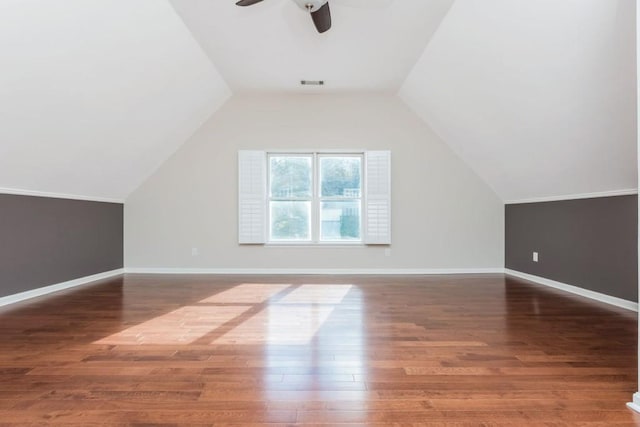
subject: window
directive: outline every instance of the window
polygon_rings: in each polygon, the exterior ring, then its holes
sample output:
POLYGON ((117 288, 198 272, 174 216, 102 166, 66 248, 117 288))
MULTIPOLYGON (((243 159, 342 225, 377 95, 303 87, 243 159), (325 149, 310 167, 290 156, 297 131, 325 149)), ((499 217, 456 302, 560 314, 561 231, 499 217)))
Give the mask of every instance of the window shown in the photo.
POLYGON ((320 226, 319 237, 320 241, 361 241, 362 227, 361 215, 362 207, 362 155, 319 155, 319 195, 319 218, 320 226))
POLYGON ((362 228, 361 214, 362 208, 362 154, 272 154, 268 154, 268 219, 269 229, 268 242, 361 242, 362 228))
POLYGON ((390 244, 390 151, 375 151, 348 153, 286 153, 255 151, 239 151, 239 244, 290 243, 338 243, 390 244))
POLYGON ((269 241, 310 241, 312 237, 313 172, 313 155, 269 155, 269 175, 269 241))

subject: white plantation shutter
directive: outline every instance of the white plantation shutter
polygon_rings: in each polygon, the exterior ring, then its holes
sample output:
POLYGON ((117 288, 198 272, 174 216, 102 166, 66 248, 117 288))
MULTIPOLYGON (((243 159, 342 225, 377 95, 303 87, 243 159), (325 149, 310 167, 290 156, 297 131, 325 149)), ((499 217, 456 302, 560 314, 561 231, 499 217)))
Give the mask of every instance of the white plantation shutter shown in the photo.
POLYGON ((264 244, 266 237, 266 153, 262 151, 250 151, 240 150, 239 156, 239 244, 264 244))
POLYGON ((364 243, 371 245, 379 244, 384 245, 391 244, 391 177, 390 173, 391 163, 391 155, 390 151, 366 151, 365 156, 366 177, 365 190, 365 230, 364 243))

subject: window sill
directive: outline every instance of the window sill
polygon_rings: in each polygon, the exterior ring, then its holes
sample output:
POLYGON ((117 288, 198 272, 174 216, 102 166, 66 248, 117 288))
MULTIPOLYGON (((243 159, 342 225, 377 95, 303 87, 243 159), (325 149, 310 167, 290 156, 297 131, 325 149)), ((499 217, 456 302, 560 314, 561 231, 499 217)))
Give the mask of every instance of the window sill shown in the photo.
POLYGON ((299 243, 293 242, 270 242, 264 244, 264 247, 271 248, 297 248, 295 249, 304 248, 329 248, 333 249, 354 248, 363 248, 368 246, 361 242, 345 243, 330 242, 324 243, 315 243, 303 242, 299 243))

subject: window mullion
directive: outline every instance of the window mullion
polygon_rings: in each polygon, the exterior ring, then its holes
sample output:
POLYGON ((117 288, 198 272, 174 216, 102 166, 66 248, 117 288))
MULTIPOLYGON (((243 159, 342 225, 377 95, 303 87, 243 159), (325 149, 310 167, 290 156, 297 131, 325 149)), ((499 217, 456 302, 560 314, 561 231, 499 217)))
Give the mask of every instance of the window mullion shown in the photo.
POLYGON ((318 153, 314 153, 313 164, 313 190, 312 213, 312 222, 313 226, 312 233, 313 243, 319 243, 320 239, 320 204, 319 200, 320 194, 320 173, 318 153))

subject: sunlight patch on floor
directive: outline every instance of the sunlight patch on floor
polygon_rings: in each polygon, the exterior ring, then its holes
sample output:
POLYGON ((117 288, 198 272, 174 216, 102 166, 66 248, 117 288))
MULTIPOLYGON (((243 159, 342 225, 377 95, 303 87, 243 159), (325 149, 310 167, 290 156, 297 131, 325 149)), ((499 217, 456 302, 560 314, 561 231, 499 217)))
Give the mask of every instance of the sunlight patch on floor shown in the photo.
POLYGON ((138 345, 151 344, 160 345, 189 344, 248 311, 253 306, 186 306, 155 318, 112 335, 96 342, 96 344, 123 345, 138 345))
POLYGON ((205 337, 224 325, 233 322, 226 328, 234 328, 212 340, 211 344, 256 344, 301 345, 309 344, 333 312, 342 302, 354 286, 347 284, 327 284, 301 285, 279 299, 276 297, 294 286, 290 284, 265 284, 245 283, 226 290, 203 299, 193 305, 186 306, 147 321, 95 342, 96 344, 119 345, 187 345, 205 337))
POLYGON ((284 304, 340 304, 345 297, 350 291, 352 289, 352 285, 344 285, 339 284, 335 285, 304 285, 296 289, 277 302, 279 303, 284 304))
POLYGON ((265 309, 214 341, 212 344, 266 344, 289 345, 299 345, 308 344, 333 312, 334 307, 328 306, 307 306, 301 307, 273 305, 265 309))
POLYGON ((209 304, 258 304, 263 303, 277 294, 292 286, 288 284, 242 284, 200 301, 200 303, 209 304))

